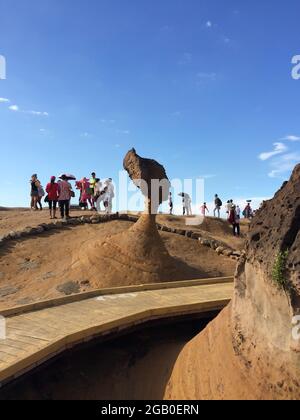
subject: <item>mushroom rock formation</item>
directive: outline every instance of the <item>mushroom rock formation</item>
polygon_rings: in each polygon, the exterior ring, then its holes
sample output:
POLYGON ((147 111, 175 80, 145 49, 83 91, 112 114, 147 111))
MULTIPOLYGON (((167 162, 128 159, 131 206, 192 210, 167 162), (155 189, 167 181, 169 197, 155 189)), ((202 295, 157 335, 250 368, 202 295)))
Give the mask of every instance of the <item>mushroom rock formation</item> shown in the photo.
POLYGON ((125 157, 123 164, 124 168, 128 173, 132 181, 141 191, 145 199, 145 211, 136 224, 128 231, 117 238, 120 245, 120 238, 122 245, 126 246, 127 252, 142 261, 143 265, 147 264, 147 259, 150 259, 149 263, 156 266, 157 270, 163 270, 166 264, 170 264, 170 257, 157 230, 156 221, 156 216, 159 205, 168 199, 169 190, 171 186, 164 167, 157 162, 153 160, 142 158, 136 154, 135 149, 131 149, 125 157))
MULTIPOLYGON (((130 285, 189 279, 197 276, 194 269, 170 256, 157 229, 156 221, 156 215, 159 205, 168 199, 170 184, 163 166, 153 160, 141 158, 133 148, 127 154, 124 160, 124 167, 134 183, 141 191, 145 198, 145 211, 132 228, 114 236, 110 236, 102 240, 87 244, 85 252, 79 256, 79 263, 88 275, 92 285, 100 287, 109 287, 125 285, 130 285)), ((78 256, 72 262, 78 269, 78 256)))
POLYGON ((300 164, 295 169, 289 182, 284 183, 273 199, 264 203, 252 223, 244 257, 240 260, 235 277, 235 290, 232 303, 197 337, 185 347, 179 357, 166 390, 165 399, 300 399, 300 341, 295 333, 300 331, 293 324, 294 317, 300 315, 300 164))
POLYGON ((145 214, 151 214, 155 216, 157 213, 158 207, 165 201, 167 201, 171 185, 166 173, 164 167, 154 160, 142 158, 136 153, 135 149, 130 150, 124 158, 123 167, 127 171, 131 179, 138 188, 140 188, 145 198, 145 214))

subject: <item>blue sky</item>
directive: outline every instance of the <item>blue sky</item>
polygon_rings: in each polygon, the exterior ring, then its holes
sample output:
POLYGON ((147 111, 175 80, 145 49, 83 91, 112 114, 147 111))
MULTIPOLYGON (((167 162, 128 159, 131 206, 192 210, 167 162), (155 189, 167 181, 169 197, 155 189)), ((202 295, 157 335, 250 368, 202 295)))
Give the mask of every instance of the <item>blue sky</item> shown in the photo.
POLYGON ((292 57, 300 53, 299 24, 300 3, 296 0, 281 1, 181 0, 0 0, 0 55, 4 56, 7 64, 6 80, 0 80, 0 128, 1 161, 0 205, 17 206, 28 204, 29 189, 28 181, 32 173, 37 172, 44 185, 50 176, 66 171, 74 173, 79 179, 95 170, 100 177, 117 179, 124 155, 133 145, 142 156, 155 158, 165 165, 170 178, 205 178, 206 201, 210 202, 217 191, 225 201, 230 198, 270 197, 290 174, 292 168, 300 159, 299 95, 300 83, 291 77, 292 57))

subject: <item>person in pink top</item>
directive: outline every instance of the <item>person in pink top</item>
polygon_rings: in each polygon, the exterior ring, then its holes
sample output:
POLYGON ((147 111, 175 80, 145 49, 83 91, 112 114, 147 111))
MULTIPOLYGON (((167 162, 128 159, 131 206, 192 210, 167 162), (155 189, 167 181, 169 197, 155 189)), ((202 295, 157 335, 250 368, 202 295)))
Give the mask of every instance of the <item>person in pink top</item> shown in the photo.
POLYGON ((72 195, 72 187, 70 183, 67 180, 66 176, 62 176, 60 181, 58 183, 58 198, 61 216, 62 219, 66 218, 67 219, 69 218, 70 202, 72 195))
POLYGON ((89 181, 87 178, 83 178, 81 182, 80 180, 81 188, 80 186, 81 194, 81 203, 85 204, 86 206, 88 202, 89 203, 92 209, 94 207, 93 200, 92 201, 91 186, 89 181))
POLYGON ((56 219, 56 214, 58 198, 59 198, 58 185, 56 182, 56 177, 54 176, 52 177, 51 178, 50 183, 47 184, 46 191, 48 195, 47 199, 49 207, 50 213, 50 218, 52 219, 56 219))
POLYGON ((207 206, 207 203, 204 203, 202 207, 201 205, 201 213, 205 218, 207 212, 208 214, 209 212, 209 210, 207 206))

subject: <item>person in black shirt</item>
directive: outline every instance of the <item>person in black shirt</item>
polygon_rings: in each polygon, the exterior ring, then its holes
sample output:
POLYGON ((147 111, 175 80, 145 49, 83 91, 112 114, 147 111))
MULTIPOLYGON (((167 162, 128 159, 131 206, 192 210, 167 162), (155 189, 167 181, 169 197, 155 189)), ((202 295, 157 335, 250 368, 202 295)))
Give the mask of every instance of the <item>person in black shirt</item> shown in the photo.
POLYGON ((31 182, 30 180, 31 186, 31 209, 33 210, 37 210, 38 208, 37 206, 39 198, 39 182, 36 174, 34 174, 31 178, 31 182))

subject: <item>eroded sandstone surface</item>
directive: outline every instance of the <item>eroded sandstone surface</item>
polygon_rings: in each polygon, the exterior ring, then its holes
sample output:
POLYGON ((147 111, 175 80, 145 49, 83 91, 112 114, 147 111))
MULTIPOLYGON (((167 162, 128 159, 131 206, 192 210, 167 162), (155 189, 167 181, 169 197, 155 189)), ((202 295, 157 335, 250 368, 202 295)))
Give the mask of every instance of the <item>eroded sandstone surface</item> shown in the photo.
POLYGON ((235 293, 231 304, 202 333, 186 346, 178 359, 166 391, 166 399, 300 399, 300 342, 293 334, 293 318, 300 313, 300 185, 300 164, 295 169, 289 181, 285 183, 272 200, 265 202, 252 223, 244 257, 240 260, 235 277, 235 293), (284 256, 281 261, 281 268, 278 262, 280 256, 284 256))

